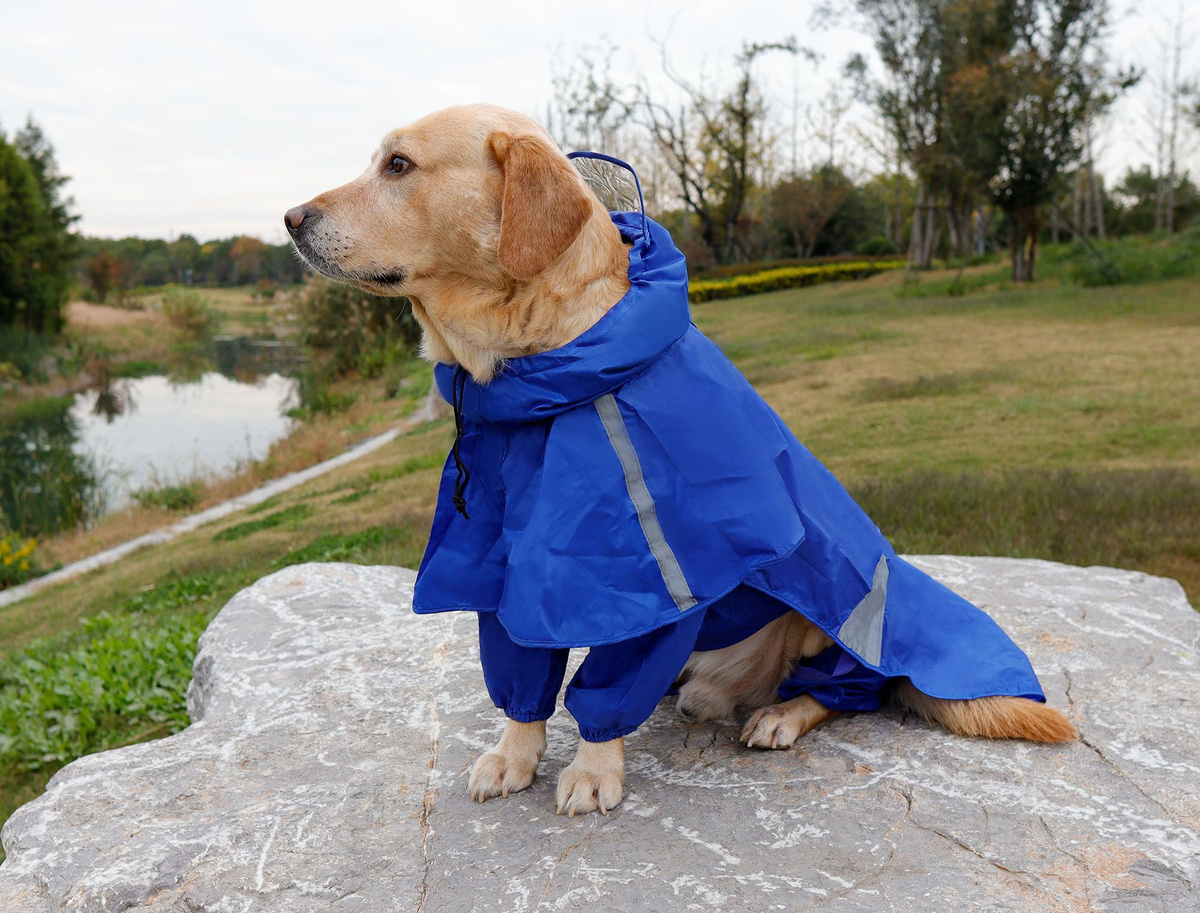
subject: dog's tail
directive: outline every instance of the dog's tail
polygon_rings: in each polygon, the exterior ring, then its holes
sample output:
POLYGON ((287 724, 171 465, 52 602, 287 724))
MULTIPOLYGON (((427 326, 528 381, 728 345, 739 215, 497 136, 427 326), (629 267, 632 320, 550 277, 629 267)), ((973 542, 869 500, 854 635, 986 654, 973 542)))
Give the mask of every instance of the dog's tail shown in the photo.
POLYGON ((921 692, 906 679, 896 686, 895 695, 901 704, 930 722, 938 723, 957 735, 996 738, 1015 738, 1048 743, 1068 742, 1078 737, 1077 730, 1061 712, 1036 701, 1025 698, 1005 696, 992 696, 969 700, 951 700, 935 698, 921 692))

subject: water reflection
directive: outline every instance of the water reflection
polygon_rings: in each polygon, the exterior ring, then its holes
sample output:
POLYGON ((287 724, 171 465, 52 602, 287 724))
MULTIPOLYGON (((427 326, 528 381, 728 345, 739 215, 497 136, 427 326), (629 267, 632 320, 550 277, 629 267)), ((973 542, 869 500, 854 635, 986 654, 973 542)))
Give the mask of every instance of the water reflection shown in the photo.
POLYGON ((106 378, 104 385, 97 390, 94 402, 92 406, 92 414, 103 418, 106 422, 111 424, 117 417, 127 413, 132 414, 136 409, 136 402, 133 397, 131 382, 127 379, 115 380, 106 378))
POLYGON ((190 479, 230 472, 249 461, 265 458, 272 443, 287 434, 293 422, 282 414, 295 394, 295 381, 274 373, 248 384, 209 370, 194 383, 180 384, 161 374, 129 381, 125 412, 113 418, 97 407, 105 391, 90 391, 78 396, 71 412, 79 428, 78 448, 93 454, 109 468, 105 481, 111 507, 123 506, 138 488, 181 483, 190 479))
POLYGON ((0 526, 18 531, 27 536, 40 536, 86 522, 104 510, 106 490, 101 480, 102 474, 93 457, 76 449, 80 425, 73 412, 74 400, 70 397, 56 397, 33 403, 14 419, 0 425, 0 526))
POLYGON ((105 377, 95 388, 72 397, 49 398, 23 405, 15 416, 0 423, 0 524, 30 535, 42 535, 90 521, 107 510, 123 507, 138 489, 234 472, 248 461, 265 458, 272 443, 288 433, 293 423, 283 412, 296 404, 297 382, 286 374, 303 361, 294 344, 217 338, 209 352, 195 347, 176 351, 166 374, 134 378, 105 377))

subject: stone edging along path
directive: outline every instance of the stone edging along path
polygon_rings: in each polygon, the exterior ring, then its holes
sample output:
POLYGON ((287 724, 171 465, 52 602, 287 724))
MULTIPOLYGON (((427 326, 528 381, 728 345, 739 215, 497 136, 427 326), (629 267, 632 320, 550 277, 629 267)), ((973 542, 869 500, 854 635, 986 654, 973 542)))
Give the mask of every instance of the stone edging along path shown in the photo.
POLYGON ((448 408, 433 387, 421 408, 398 426, 354 446, 337 456, 302 470, 284 475, 250 492, 224 502, 174 523, 72 563, 48 574, 0 592, 0 607, 10 605, 49 587, 114 563, 132 553, 153 545, 167 542, 200 527, 261 503, 273 496, 289 490, 358 459, 390 443, 409 430, 441 416, 448 408))

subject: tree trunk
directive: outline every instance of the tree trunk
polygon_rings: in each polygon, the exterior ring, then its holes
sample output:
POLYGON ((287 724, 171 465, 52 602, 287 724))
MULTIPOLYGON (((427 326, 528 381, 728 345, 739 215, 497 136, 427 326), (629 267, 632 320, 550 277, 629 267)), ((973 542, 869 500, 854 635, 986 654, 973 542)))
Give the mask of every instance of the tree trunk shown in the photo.
POLYGON ((919 262, 923 248, 922 239, 922 227, 923 209, 926 193, 925 184, 922 179, 918 184, 918 186, 910 238, 907 269, 911 270, 923 268, 919 262))
POLYGON ((1009 212, 1010 230, 1009 243, 1012 260, 1012 278, 1014 282, 1033 282, 1036 277, 1037 240, 1040 224, 1037 207, 1029 206, 1015 212, 1009 212))
POLYGON ((1104 211, 1103 177, 1096 174, 1094 168, 1091 172, 1091 179, 1096 226, 1098 239, 1102 241, 1106 240, 1106 231, 1104 211))
POLYGON ((1073 240, 1078 239, 1081 232, 1086 238, 1087 233, 1084 227, 1084 196, 1079 189, 1079 181, 1080 175, 1076 174, 1072 194, 1072 227, 1069 232, 1073 240))
POLYGON ((921 269, 928 269, 932 268, 932 260, 940 241, 941 230, 936 217, 936 207, 932 205, 932 194, 925 207, 924 246, 921 258, 921 269))

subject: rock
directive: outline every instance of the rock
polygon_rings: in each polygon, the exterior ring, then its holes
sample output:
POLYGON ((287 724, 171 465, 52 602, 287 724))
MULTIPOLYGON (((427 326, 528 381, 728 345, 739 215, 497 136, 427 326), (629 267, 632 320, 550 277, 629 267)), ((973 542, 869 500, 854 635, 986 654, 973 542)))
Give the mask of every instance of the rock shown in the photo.
POLYGON ((1175 582, 1106 568, 1082 569, 1034 561, 937 557, 915 562, 993 613, 1029 653, 1049 695, 1081 727, 1083 742, 1057 747, 956 738, 895 711, 841 717, 813 732, 790 752, 742 750, 734 724, 690 724, 673 712, 670 699, 629 743, 625 801, 609 815, 567 819, 553 814, 554 783, 575 748, 570 717, 553 718, 542 775, 529 791, 477 806, 466 795, 469 766, 498 736, 503 722, 484 692, 471 616, 415 617, 409 610, 413 573, 400 569, 338 565, 299 565, 263 579, 231 600, 202 638, 189 704, 195 724, 173 738, 82 758, 56 775, 45 795, 14 813, 2 833, 9 860, 0 868, 0 909, 7 912, 152 910, 229 913, 332 911, 732 910, 911 911, 1200 911, 1200 723, 1194 702, 1200 690, 1200 620, 1175 582))

